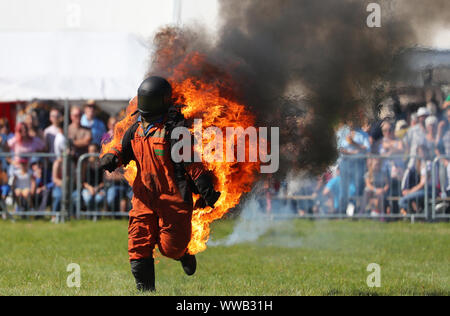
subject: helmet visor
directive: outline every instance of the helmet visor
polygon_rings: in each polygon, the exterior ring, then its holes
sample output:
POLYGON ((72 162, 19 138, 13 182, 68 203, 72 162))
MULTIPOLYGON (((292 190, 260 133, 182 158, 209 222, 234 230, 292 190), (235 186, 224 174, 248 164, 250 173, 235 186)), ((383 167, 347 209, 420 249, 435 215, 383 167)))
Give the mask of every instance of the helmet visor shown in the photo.
POLYGON ((140 114, 144 117, 152 117, 156 116, 161 115, 167 112, 168 108, 168 107, 162 96, 138 96, 138 110, 140 114))

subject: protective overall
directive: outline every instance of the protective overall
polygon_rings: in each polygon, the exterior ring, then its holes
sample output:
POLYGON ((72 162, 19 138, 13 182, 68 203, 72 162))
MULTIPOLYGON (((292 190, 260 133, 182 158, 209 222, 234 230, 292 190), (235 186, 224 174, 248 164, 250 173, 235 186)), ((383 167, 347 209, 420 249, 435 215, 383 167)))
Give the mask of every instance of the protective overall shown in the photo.
MULTIPOLYGON (((191 218, 193 209, 192 192, 199 193, 204 199, 208 205, 213 206, 220 194, 214 190, 211 176, 203 167, 201 163, 174 163, 171 158, 171 144, 175 141, 170 139, 170 132, 174 127, 184 125, 185 121, 180 112, 171 106, 162 117, 145 130, 140 118, 126 132, 121 143, 116 146, 102 157, 103 168, 110 171, 122 165, 126 165, 133 159, 137 164, 137 174, 132 187, 134 194, 132 200, 133 207, 129 214, 128 243, 129 258, 132 263, 132 271, 135 276, 142 273, 137 270, 133 272, 133 266, 141 267, 152 255, 155 244, 164 256, 175 259, 179 259, 183 262, 191 236, 191 218)), ((195 270, 195 266, 192 272, 184 270, 191 275, 195 270)), ((139 288, 138 277, 136 280, 139 288)), ((142 110, 141 115, 146 114, 142 110)))

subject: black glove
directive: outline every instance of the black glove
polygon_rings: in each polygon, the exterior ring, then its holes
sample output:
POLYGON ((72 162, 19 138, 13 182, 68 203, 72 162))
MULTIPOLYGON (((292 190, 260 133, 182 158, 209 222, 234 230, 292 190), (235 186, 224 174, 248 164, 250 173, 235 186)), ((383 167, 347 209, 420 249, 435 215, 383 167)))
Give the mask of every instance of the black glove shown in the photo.
POLYGON ((207 206, 206 202, 203 197, 199 197, 199 198, 195 203, 193 208, 194 210, 199 209, 203 209, 207 206))
POLYGON ((213 207, 219 198, 221 194, 220 192, 212 190, 214 191, 210 192, 205 198, 206 202, 207 202, 208 206, 213 207))
POLYGON ((214 188, 212 178, 210 174, 204 173, 206 174, 201 175, 198 179, 194 181, 199 193, 205 201, 208 206, 213 207, 216 202, 219 198, 220 196, 220 192, 215 191, 214 188))
POLYGON ((221 193, 216 191, 212 191, 207 197, 207 199, 201 197, 195 202, 194 206, 194 210, 197 209, 203 209, 207 206, 209 206, 213 208, 215 203, 216 203, 221 194, 221 193))
POLYGON ((118 167, 118 163, 119 163, 118 157, 113 154, 106 154, 100 158, 100 168, 106 170, 110 172, 112 172, 118 167))

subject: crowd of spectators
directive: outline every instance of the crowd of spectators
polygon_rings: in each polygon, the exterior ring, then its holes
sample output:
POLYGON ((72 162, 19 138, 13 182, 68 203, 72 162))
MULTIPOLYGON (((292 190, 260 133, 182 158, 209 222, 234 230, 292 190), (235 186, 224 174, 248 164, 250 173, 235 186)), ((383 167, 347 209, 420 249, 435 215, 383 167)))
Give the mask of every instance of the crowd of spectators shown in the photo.
POLYGON ((435 188, 440 202, 437 206, 437 211, 448 211, 447 197, 450 191, 450 95, 442 103, 437 104, 430 100, 425 106, 421 106, 411 113, 389 111, 381 111, 379 120, 375 122, 356 122, 340 126, 337 131, 337 143, 340 156, 337 162, 329 171, 318 178, 306 181, 295 176, 288 177, 276 194, 292 197, 289 201, 291 209, 301 215, 310 213, 327 214, 360 214, 376 216, 383 214, 399 214, 404 215, 424 212, 425 194, 431 197, 433 187, 435 188), (432 184, 431 168, 436 157, 441 157, 436 168, 436 182, 432 184))
POLYGON ((8 204, 15 205, 15 210, 24 211, 32 210, 39 211, 50 209, 54 212, 60 212, 63 200, 63 153, 67 153, 70 158, 67 165, 67 172, 69 211, 74 214, 77 199, 81 199, 82 210, 97 211, 106 210, 116 212, 127 212, 130 206, 130 199, 131 189, 120 171, 105 174, 99 168, 99 161, 98 156, 103 140, 110 140, 113 130, 118 118, 114 116, 100 116, 100 110, 94 101, 89 101, 82 106, 74 105, 70 107, 70 123, 68 127, 67 138, 64 134, 64 121, 61 107, 55 104, 50 105, 44 102, 35 102, 22 106, 17 113, 14 132, 10 130, 10 122, 5 118, 0 118, 0 190, 1 198, 0 209, 5 209, 8 204), (95 154, 82 161, 82 189, 79 197, 77 193, 75 180, 76 163, 82 154, 95 154), (45 155, 37 155, 33 153, 41 153, 45 155))
MULTIPOLYGON (((382 110, 376 122, 356 122, 339 126, 336 132, 338 149, 340 156, 336 164, 326 173, 315 179, 300 178, 295 174, 290 174, 284 183, 268 184, 265 207, 269 210, 273 208, 271 198, 276 194, 298 198, 288 199, 290 208, 301 215, 309 213, 324 214, 402 214, 423 213, 425 195, 430 196, 433 188, 438 192, 443 209, 447 209, 446 199, 450 192, 450 95, 441 104, 428 100, 427 106, 419 106, 415 111, 395 113, 391 110, 382 110), (437 181, 432 184, 431 169, 434 158, 442 157, 437 165, 437 181)), ((61 211, 63 200, 63 153, 67 153, 70 159, 67 165, 67 196, 70 203, 69 210, 73 215, 75 203, 80 202, 83 210, 94 211, 103 210, 126 213, 130 207, 131 189, 123 175, 123 170, 103 173, 99 168, 98 154, 103 143, 111 140, 115 124, 119 118, 102 114, 94 101, 89 101, 82 106, 74 105, 70 107, 70 122, 66 136, 63 130, 63 114, 60 106, 37 102, 22 106, 17 113, 14 132, 7 118, 0 118, 0 209, 6 209, 5 201, 12 201, 18 210, 50 210, 57 212, 61 211), (76 189, 76 164, 82 154, 94 154, 83 160, 81 168, 81 179, 82 187, 79 195, 76 189), (47 157, 40 157, 32 153, 46 153, 47 157)))

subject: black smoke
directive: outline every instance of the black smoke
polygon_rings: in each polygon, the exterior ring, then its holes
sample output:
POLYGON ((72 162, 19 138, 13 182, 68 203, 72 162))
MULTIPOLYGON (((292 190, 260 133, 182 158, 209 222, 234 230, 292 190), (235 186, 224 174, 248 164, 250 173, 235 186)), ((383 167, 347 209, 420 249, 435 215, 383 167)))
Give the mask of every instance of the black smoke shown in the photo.
POLYGON ((235 84, 233 88, 237 100, 248 105, 257 116, 259 126, 280 126, 282 162, 285 171, 295 167, 315 173, 321 172, 338 158, 334 133, 340 123, 349 121, 361 123, 369 110, 378 102, 380 82, 388 81, 395 55, 403 49, 426 42, 437 30, 449 26, 450 1, 417 1, 305 0, 221 0, 220 5, 220 28, 216 39, 211 39, 205 29, 197 26, 181 29, 167 28, 159 32, 155 38, 156 51, 149 73, 173 76, 173 71, 186 55, 197 51, 206 56, 205 62, 189 69, 190 75, 200 76, 220 85, 220 81, 231 78, 235 84), (366 25, 368 15, 367 6, 371 1, 381 4, 381 28, 371 28, 366 25))

